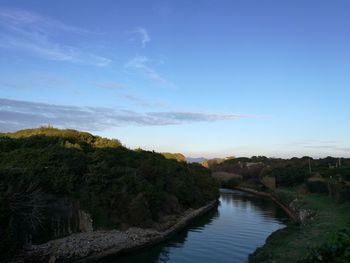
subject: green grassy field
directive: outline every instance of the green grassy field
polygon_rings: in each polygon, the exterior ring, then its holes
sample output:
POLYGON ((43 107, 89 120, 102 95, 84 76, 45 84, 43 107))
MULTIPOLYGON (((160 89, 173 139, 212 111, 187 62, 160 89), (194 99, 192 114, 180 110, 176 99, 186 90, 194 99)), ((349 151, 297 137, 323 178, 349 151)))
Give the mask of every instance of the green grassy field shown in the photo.
POLYGON ((268 238, 264 246, 255 251, 249 258, 250 263, 274 262, 275 263, 289 263, 296 262, 306 256, 311 248, 317 247, 331 240, 337 230, 350 226, 350 203, 337 204, 334 199, 327 195, 315 194, 309 194, 300 197, 302 207, 306 209, 310 209, 316 212, 313 218, 304 224, 291 223, 285 228, 275 232, 268 238))

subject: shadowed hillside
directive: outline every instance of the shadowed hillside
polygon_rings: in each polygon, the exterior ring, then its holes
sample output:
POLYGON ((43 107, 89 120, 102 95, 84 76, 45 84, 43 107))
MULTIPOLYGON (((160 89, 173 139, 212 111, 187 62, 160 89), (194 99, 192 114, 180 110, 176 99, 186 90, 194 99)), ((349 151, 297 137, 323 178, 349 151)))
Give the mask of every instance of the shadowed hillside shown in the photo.
POLYGON ((125 228, 132 226, 148 227, 153 226, 171 214, 177 214, 190 207, 198 207, 216 198, 218 194, 217 187, 208 169, 196 164, 189 164, 166 158, 161 154, 140 150, 133 151, 126 148, 117 140, 112 140, 73 130, 62 130, 53 128, 26 129, 13 133, 0 134, 0 254, 9 253, 29 242, 41 242, 79 231, 94 229, 125 228))

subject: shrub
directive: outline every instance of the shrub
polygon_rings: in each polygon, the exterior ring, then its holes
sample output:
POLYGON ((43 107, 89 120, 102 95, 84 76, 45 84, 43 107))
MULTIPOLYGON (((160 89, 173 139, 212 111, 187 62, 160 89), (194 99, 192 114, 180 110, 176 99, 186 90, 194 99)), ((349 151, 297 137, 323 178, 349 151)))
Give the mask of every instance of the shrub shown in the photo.
POLYGON ((321 179, 312 178, 314 179, 309 179, 306 183, 306 185, 308 189, 311 193, 328 193, 328 187, 327 182, 323 179, 319 178, 321 179))
POLYGON ((337 190, 335 194, 336 202, 338 203, 342 203, 346 201, 350 201, 350 186, 348 186, 344 184, 341 185, 341 186, 337 188, 337 190))
POLYGON ((290 165, 283 167, 277 167, 275 168, 271 171, 271 175, 275 177, 276 181, 277 187, 283 186, 288 187, 297 185, 304 182, 308 175, 307 170, 303 167, 301 167, 290 165))
POLYGON ((338 232, 335 237, 331 242, 327 243, 320 247, 312 249, 308 255, 303 259, 298 262, 301 263, 323 263, 321 262, 328 263, 346 263, 350 262, 350 229, 346 229, 338 232))
POLYGON ((237 174, 225 172, 216 172, 212 173, 213 178, 214 178, 217 180, 221 187, 226 188, 233 188, 237 186, 241 183, 242 179, 242 176, 237 174))
POLYGON ((149 207, 148 201, 143 193, 139 193, 131 202, 129 208, 129 222, 131 225, 142 226, 150 226, 151 222, 151 213, 149 207))
POLYGON ((273 194, 277 199, 278 200, 282 203, 287 206, 289 206, 289 205, 292 201, 296 199, 296 193, 294 192, 283 189, 276 189, 276 190, 272 192, 272 196, 273 194))
POLYGON ((269 189, 273 190, 276 189, 276 178, 271 176, 263 176, 260 180, 263 185, 269 189))

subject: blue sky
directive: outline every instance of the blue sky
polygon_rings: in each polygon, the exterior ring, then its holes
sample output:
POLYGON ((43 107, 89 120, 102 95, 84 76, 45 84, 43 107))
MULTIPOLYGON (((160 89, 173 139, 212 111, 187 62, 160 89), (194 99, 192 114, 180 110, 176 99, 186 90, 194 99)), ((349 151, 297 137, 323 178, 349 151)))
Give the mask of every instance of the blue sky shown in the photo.
POLYGON ((48 124, 59 127, 80 129, 104 136, 119 139, 128 147, 160 151, 181 152, 189 156, 214 157, 264 155, 274 157, 309 156, 320 157, 331 155, 350 157, 350 104, 350 28, 350 1, 303 1, 299 0, 283 1, 253 0, 231 1, 166 1, 31 1, 1 0, 0 6, 0 131, 8 131, 48 124))

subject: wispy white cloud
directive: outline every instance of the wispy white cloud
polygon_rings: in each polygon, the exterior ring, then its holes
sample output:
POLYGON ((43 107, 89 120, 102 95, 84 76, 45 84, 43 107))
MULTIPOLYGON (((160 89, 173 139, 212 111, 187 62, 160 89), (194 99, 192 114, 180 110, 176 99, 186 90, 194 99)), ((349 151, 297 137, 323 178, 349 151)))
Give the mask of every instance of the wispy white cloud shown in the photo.
POLYGON ((339 143, 338 141, 334 140, 320 140, 314 139, 311 139, 307 140, 295 141, 290 144, 295 145, 309 145, 326 144, 335 144, 339 143))
POLYGON ((148 32, 145 28, 140 27, 138 28, 137 28, 135 32, 138 34, 139 34, 141 43, 141 47, 144 48, 145 48, 147 43, 151 41, 151 40, 150 36, 148 32))
POLYGON ((125 84, 113 82, 102 82, 100 83, 95 83, 95 86, 99 88, 110 90, 117 90, 126 89, 127 87, 127 85, 125 84))
POLYGON ((350 153, 350 147, 338 146, 340 145, 332 144, 326 144, 324 145, 305 145, 304 148, 313 149, 318 149, 323 150, 327 152, 345 152, 350 153))
POLYGON ((74 36, 92 33, 87 30, 65 24, 65 23, 24 10, 17 10, 8 9, 4 10, 0 10, 0 26, 1 32, 0 43, 0 47, 4 48, 20 50, 49 60, 64 61, 99 66, 103 67, 110 64, 111 60, 105 57, 86 51, 82 48, 75 46, 64 44, 57 40, 53 40, 58 35, 73 34, 74 36))
POLYGON ((93 131, 104 130, 113 127, 134 125, 145 126, 153 126, 176 125, 199 122, 213 122, 217 121, 230 120, 253 117, 254 116, 229 113, 224 114, 216 113, 190 112, 139 112, 123 109, 96 107, 83 107, 59 105, 4 99, 0 99, 0 132, 17 130, 22 128, 35 127, 42 125, 51 124, 60 127, 74 128, 93 131))
POLYGON ((150 61, 147 57, 141 56, 135 56, 135 57, 131 59, 125 64, 125 68, 131 70, 135 71, 142 74, 151 80, 167 86, 172 88, 176 88, 175 84, 163 77, 155 70, 149 66, 150 61))
POLYGON ((164 102, 149 100, 145 98, 128 93, 122 93, 118 92, 120 93, 115 93, 114 95, 122 99, 124 99, 136 105, 147 108, 156 107, 164 107, 165 103, 164 102))
POLYGON ((296 141, 294 142, 289 144, 289 145, 293 145, 298 147, 302 147, 306 149, 313 150, 324 151, 327 156, 327 152, 330 155, 335 152, 340 152, 338 153, 345 152, 350 153, 350 146, 347 146, 343 143, 337 140, 327 140, 315 139, 311 139, 309 140, 296 141))
POLYGON ((30 28, 34 27, 38 30, 42 31, 46 31, 52 29, 63 31, 68 31, 76 33, 84 34, 89 33, 89 34, 94 32, 85 29, 66 24, 58 20, 53 19, 49 17, 40 15, 26 10, 14 9, 0 9, 0 19, 4 22, 11 26, 32 29, 30 28))
POLYGON ((34 89, 44 89, 42 88, 57 89, 68 88, 72 87, 72 81, 59 75, 52 74, 45 72, 27 72, 25 73, 19 73, 14 75, 8 76, 4 79, 0 76, 0 90, 5 87, 6 88, 16 89, 20 90, 29 89, 33 90, 34 89))
POLYGON ((95 83, 96 88, 102 88, 100 89, 108 90, 115 96, 133 103, 135 105, 141 106, 144 107, 164 107, 165 103, 158 101, 149 100, 136 95, 134 95, 129 92, 126 90, 130 90, 129 86, 125 84, 113 82, 104 82, 102 83, 95 83))

